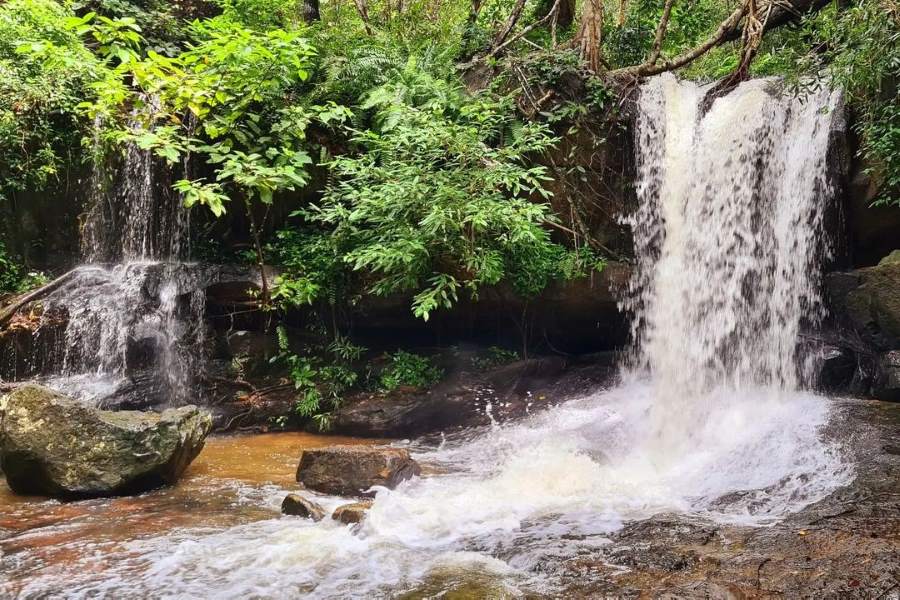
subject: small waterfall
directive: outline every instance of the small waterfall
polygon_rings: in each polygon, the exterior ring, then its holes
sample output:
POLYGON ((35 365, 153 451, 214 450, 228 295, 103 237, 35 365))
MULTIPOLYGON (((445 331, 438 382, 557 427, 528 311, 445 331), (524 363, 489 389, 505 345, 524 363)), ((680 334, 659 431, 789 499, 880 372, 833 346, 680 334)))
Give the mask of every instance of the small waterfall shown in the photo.
POLYGON ((635 367, 651 371, 658 398, 656 412, 657 427, 674 436, 702 421, 712 402, 721 402, 721 394, 747 389, 794 390, 810 381, 809 369, 797 352, 801 328, 817 325, 824 314, 819 289, 821 264, 830 251, 823 232, 823 218, 833 193, 826 162, 832 121, 838 113, 839 93, 823 89, 800 100, 778 92, 778 81, 760 79, 744 83, 725 97, 717 99, 705 115, 700 110, 708 88, 681 81, 669 74, 649 80, 641 89, 637 122, 638 210, 627 220, 633 230, 637 263, 625 307, 633 314, 632 331, 636 344, 635 367))
MULTIPOLYGON (((135 141, 125 143, 121 156, 104 159, 99 134, 103 122, 97 121, 95 125, 95 160, 88 202, 88 209, 82 230, 82 251, 86 264, 158 260, 176 261, 187 258, 189 231, 189 211, 183 207, 181 197, 173 191, 168 168, 149 150, 140 148, 135 141)), ((136 113, 128 126, 136 137, 140 135, 144 128, 136 113)), ((186 174, 189 167, 186 159, 182 166, 186 174)))
MULTIPOLYGON (((46 329, 55 329, 53 336, 39 330, 27 376, 39 373, 50 377, 48 384, 89 401, 100 402, 127 389, 144 404, 178 404, 190 401, 195 394, 194 374, 203 342, 204 288, 209 283, 210 270, 182 261, 188 257, 189 213, 172 189, 170 171, 148 151, 129 141, 120 156, 103 158, 100 134, 103 122, 95 121, 94 163, 86 216, 82 228, 82 248, 85 264, 77 268, 67 282, 44 299, 45 314, 55 317, 52 325, 48 319, 46 329), (66 322, 62 331, 58 331, 60 319, 66 322)), ((135 114, 129 127, 138 136, 143 126, 135 114)), ((186 158, 181 167, 187 172, 190 167, 186 158)))
POLYGON ((205 338, 203 319, 205 304, 204 287, 209 276, 208 271, 183 263, 132 262, 108 266, 88 265, 77 268, 70 281, 47 297, 48 314, 67 314, 66 324, 57 349, 47 359, 34 361, 43 373, 56 375, 49 383, 86 400, 99 400, 138 380, 153 404, 177 404, 189 401, 194 390, 192 373, 198 362, 197 349, 202 348, 205 338))

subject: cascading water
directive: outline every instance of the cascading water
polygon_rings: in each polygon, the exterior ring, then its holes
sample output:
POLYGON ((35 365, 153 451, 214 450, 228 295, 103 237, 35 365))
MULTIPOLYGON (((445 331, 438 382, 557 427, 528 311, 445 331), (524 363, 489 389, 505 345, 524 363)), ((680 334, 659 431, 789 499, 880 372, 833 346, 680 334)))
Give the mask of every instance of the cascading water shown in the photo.
POLYGON ((625 305, 634 316, 631 327, 637 348, 632 366, 651 371, 656 400, 652 416, 659 435, 679 439, 710 412, 709 403, 730 402, 729 397, 749 389, 774 396, 812 382, 809 362, 797 359, 800 328, 818 325, 823 315, 819 272, 829 248, 821 226, 833 192, 826 164, 832 121, 839 116, 839 93, 823 89, 801 100, 780 97, 774 81, 761 79, 747 82, 701 115, 703 99, 710 88, 679 81, 671 74, 653 79, 642 88, 637 122, 638 210, 630 218, 638 260, 625 305))
MULTIPOLYGON (((293 518, 275 518, 218 530, 186 530, 132 542, 98 576, 67 573, 70 597, 144 597, 165 590, 165 597, 268 598, 316 597, 335 598, 396 597, 409 590, 439 598, 446 581, 489 580, 496 597, 554 593, 561 558, 594 554, 622 524, 666 512, 730 523, 765 525, 819 499, 850 480, 851 470, 821 431, 830 418, 828 400, 799 389, 805 381, 796 346, 801 326, 814 324, 820 316, 817 269, 823 255, 822 212, 830 190, 825 167, 829 124, 838 98, 824 91, 802 104, 769 91, 770 82, 746 82, 699 114, 704 89, 664 76, 648 82, 642 90, 637 130, 639 211, 631 217, 638 261, 626 306, 633 314, 637 350, 621 384, 513 424, 445 442, 438 448, 412 447, 432 474, 405 482, 394 490, 380 490, 366 520, 355 530, 328 519, 319 523, 293 518)), ((61 576, 51 572, 30 582, 26 592, 40 593, 61 576)), ((286 489, 263 490, 266 504, 276 511, 286 489)), ((320 496, 317 500, 330 509, 347 500, 320 496)))
MULTIPOLYGON (((196 348, 203 343, 203 321, 204 303, 202 271, 180 261, 186 256, 190 214, 168 182, 159 180, 168 174, 159 168, 151 152, 129 142, 120 158, 96 160, 91 180, 88 210, 82 229, 82 250, 86 264, 74 270, 66 282, 47 296, 44 302, 47 315, 65 315, 65 330, 47 344, 37 344, 31 367, 37 372, 50 376, 46 384, 89 401, 101 402, 106 398, 137 387, 148 404, 184 403, 192 398, 192 372, 196 362, 196 348)), ((130 127, 139 134, 141 124, 135 119, 130 127)), ((98 133, 94 155, 101 157, 98 133)))

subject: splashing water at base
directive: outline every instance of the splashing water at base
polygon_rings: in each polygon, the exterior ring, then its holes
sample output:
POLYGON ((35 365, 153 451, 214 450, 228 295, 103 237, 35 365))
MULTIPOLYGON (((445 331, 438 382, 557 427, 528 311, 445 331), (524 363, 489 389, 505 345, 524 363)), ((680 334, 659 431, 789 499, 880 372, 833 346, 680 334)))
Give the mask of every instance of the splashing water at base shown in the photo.
MULTIPOLYGON (((232 598, 291 598, 301 594, 324 598, 395 597, 405 590, 417 590, 485 577, 505 595, 523 592, 553 593, 554 573, 545 568, 550 561, 604 544, 606 535, 628 522, 665 512, 679 512, 730 523, 765 525, 819 498, 848 481, 851 474, 834 449, 820 439, 819 429, 828 419, 827 403, 812 394, 794 393, 780 399, 755 390, 721 402, 706 423, 697 423, 693 451, 674 457, 658 454, 649 442, 648 415, 655 400, 652 384, 633 383, 561 406, 522 423, 498 427, 467 440, 449 440, 441 449, 423 449, 415 454, 433 474, 381 491, 361 528, 355 530, 328 519, 319 523, 292 517, 271 518, 227 528, 200 525, 130 542, 104 557, 103 572, 90 572, 75 562, 60 570, 50 569, 29 581, 22 594, 37 596, 66 582, 67 597, 164 598, 199 597, 232 598)), ((276 510, 289 485, 258 488, 256 503, 276 510)), ((347 500, 320 496, 315 499, 331 510, 347 500)), ((87 551, 84 565, 97 559, 87 551)), ((189 509, 202 515, 203 507, 189 509)))

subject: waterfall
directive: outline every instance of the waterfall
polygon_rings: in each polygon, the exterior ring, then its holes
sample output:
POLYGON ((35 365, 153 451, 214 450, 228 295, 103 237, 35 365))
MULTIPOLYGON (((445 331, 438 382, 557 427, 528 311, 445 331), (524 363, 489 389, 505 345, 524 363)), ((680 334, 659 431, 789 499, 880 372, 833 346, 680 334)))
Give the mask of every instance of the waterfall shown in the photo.
POLYGON ((636 345, 632 366, 652 373, 657 401, 654 408, 656 426, 672 437, 702 421, 712 402, 720 402, 736 391, 757 388, 788 392, 812 381, 808 365, 797 352, 801 328, 818 325, 823 315, 819 273, 830 250, 823 231, 823 218, 834 192, 826 164, 832 120, 839 117, 839 93, 824 89, 799 99, 779 92, 778 81, 763 79, 747 81, 702 113, 703 100, 709 89, 665 75, 652 79, 641 87, 636 132, 638 210, 627 219, 634 235, 636 266, 624 306, 633 314, 632 332, 636 345))
MULTIPOLYGON (((32 370, 49 377, 47 384, 87 401, 103 403, 105 398, 131 393, 131 402, 145 404, 178 404, 196 400, 193 374, 204 339, 204 286, 208 284, 209 270, 184 262, 188 248, 189 212, 171 187, 169 171, 148 151, 129 141, 119 156, 105 157, 101 145, 102 120, 95 121, 94 163, 82 232, 83 265, 75 269, 68 281, 45 298, 46 314, 55 317, 55 328, 64 314, 64 330, 53 335, 36 335, 46 343, 37 343, 29 364, 32 370)), ((136 136, 143 130, 136 113, 129 126, 136 136)), ((186 158, 181 166, 187 173, 189 166, 186 158)))
MULTIPOLYGON (((134 141, 125 142, 121 156, 104 158, 99 134, 103 121, 95 120, 94 153, 95 158, 86 215, 82 230, 82 252, 86 263, 131 262, 157 260, 175 261, 187 258, 189 230, 189 211, 183 207, 181 197, 172 190, 169 172, 149 149, 143 149, 134 141)), ((139 136, 144 128, 136 112, 128 125, 134 136, 139 136)), ((186 157, 182 167, 186 174, 189 168, 186 157)))

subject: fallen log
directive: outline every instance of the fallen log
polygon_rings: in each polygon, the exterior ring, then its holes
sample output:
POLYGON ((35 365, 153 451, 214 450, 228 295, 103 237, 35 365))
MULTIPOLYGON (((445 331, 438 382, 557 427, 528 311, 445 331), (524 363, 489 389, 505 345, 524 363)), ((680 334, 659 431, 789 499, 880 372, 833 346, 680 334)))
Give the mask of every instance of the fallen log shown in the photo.
POLYGON ((74 270, 70 270, 64 274, 40 288, 24 294, 16 298, 6 306, 0 309, 0 329, 6 326, 8 322, 21 308, 29 303, 40 299, 56 290, 72 278, 74 270))

